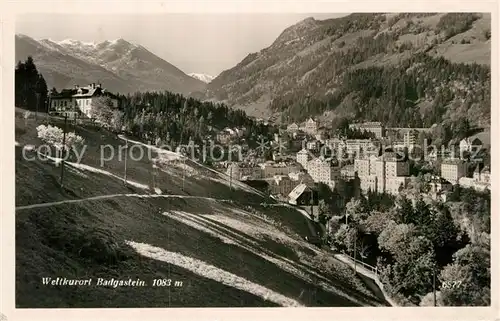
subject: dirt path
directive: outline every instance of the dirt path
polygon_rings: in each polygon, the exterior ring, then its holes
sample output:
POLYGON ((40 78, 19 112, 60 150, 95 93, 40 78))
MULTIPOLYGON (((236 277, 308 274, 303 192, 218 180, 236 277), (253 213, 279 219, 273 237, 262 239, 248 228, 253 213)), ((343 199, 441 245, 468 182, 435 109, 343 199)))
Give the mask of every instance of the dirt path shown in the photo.
POLYGON ((214 201, 225 202, 231 202, 231 200, 218 199, 206 197, 197 196, 177 195, 167 195, 144 194, 112 194, 108 195, 95 196, 87 198, 79 199, 65 200, 53 202, 34 204, 16 207, 16 211, 21 210, 39 208, 48 207, 56 205, 75 203, 97 200, 108 199, 120 197, 126 197, 149 198, 171 198, 194 199, 202 199, 214 201))

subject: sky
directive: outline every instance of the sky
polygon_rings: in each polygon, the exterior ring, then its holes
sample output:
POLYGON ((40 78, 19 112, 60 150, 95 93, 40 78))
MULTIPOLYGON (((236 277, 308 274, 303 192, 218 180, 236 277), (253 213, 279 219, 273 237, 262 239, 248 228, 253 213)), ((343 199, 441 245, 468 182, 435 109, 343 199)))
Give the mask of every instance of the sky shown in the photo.
POLYGON ((322 20, 346 15, 345 13, 317 14, 294 13, 286 14, 191 14, 169 14, 152 15, 106 14, 79 15, 75 14, 27 14, 16 16, 16 33, 24 34, 38 40, 47 39, 58 41, 66 39, 74 39, 86 42, 99 42, 121 38, 133 43, 139 44, 187 73, 203 73, 214 76, 234 66, 250 53, 259 51, 268 46, 288 27, 308 17, 322 20))

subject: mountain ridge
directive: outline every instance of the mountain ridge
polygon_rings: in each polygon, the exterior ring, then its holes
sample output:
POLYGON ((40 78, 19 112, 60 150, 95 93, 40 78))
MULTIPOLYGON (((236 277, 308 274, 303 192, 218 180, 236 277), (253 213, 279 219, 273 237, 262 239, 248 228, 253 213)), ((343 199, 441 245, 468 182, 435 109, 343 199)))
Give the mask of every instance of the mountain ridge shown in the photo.
POLYGON ((55 87, 59 89, 71 87, 76 83, 86 83, 99 81, 111 91, 125 93, 148 90, 167 90, 188 95, 193 92, 201 91, 205 88, 205 83, 186 74, 180 69, 157 56, 142 45, 132 43, 122 38, 111 41, 107 40, 99 43, 93 42, 87 42, 71 39, 65 39, 61 41, 56 41, 49 39, 36 40, 24 34, 16 34, 16 61, 24 60, 30 55, 37 61, 37 65, 46 79, 49 87, 55 87))
MULTIPOLYGON (((367 95, 345 86, 347 75, 356 70, 371 72, 370 68, 401 69, 414 57, 429 57, 413 63, 417 64, 409 69, 418 67, 420 63, 429 64, 423 70, 431 70, 441 57, 452 63, 452 69, 461 69, 461 64, 472 66, 476 64, 488 68, 491 57, 491 18, 490 14, 468 13, 398 13, 384 14, 358 13, 339 18, 320 20, 307 18, 285 29, 270 46, 248 55, 234 67, 223 72, 207 85, 205 97, 245 111, 249 115, 261 118, 278 118, 286 122, 304 120, 309 113, 329 121, 340 115, 349 115, 356 118, 364 103, 360 97, 367 95)), ((412 104, 409 113, 422 109, 422 121, 426 123, 428 114, 423 106, 437 101, 438 92, 432 92, 429 84, 429 91, 412 104)), ((460 91, 462 87, 468 87, 467 80, 452 79, 455 71, 451 70, 450 78, 440 84, 454 91, 460 91)), ((445 102, 447 106, 459 102, 462 97, 455 97, 445 102)), ((477 94, 476 88, 471 88, 464 96, 473 96, 477 94)), ((383 95, 374 97, 377 103, 382 104, 383 95)), ((470 118, 472 122, 481 123, 485 122, 470 118)), ((380 121, 389 121, 380 117, 380 121)), ((395 119, 397 123, 403 120, 395 119)))
POLYGON ((188 75, 194 78, 202 81, 205 83, 209 83, 216 77, 207 74, 201 73, 189 73, 188 75))

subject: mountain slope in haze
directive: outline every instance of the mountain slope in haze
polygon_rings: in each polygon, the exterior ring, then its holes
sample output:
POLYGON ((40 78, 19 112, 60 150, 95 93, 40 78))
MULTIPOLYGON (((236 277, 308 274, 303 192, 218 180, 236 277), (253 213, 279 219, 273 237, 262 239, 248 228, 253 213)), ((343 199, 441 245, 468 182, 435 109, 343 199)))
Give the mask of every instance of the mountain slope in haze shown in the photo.
MULTIPOLYGON (((290 206, 278 206, 275 201, 240 182, 229 181, 227 176, 173 152, 164 152, 156 172, 152 172, 151 159, 159 156, 157 148, 132 140, 127 142, 144 151, 144 158, 130 157, 127 162, 127 185, 122 179, 124 165, 121 157, 113 157, 101 164, 100 147, 106 145, 117 149, 125 143, 113 133, 90 126, 69 124, 67 129, 83 136, 87 147, 80 162, 66 162, 64 176, 64 188, 59 188, 60 167, 52 160, 43 161, 38 156, 29 161, 22 153, 23 146, 42 143, 37 137, 36 127, 44 120, 25 119, 22 112, 16 113, 16 303, 17 308, 110 307, 253 307, 276 306, 382 306, 388 303, 349 267, 333 258, 332 254, 304 241, 304 236, 315 235, 311 223, 297 209, 290 206), (41 277, 76 279, 93 279, 93 286, 63 286, 41 285, 41 277), (116 287, 95 286, 97 278, 121 280, 144 280, 148 286, 116 287), (171 285, 153 286, 154 279, 172 281, 171 285)), ((52 119, 51 124, 61 127, 62 121, 52 119)))
POLYGON ((205 83, 209 83, 216 77, 214 77, 210 75, 199 73, 190 73, 188 75, 196 79, 203 81, 205 83))
MULTIPOLYGON (((489 110, 489 68, 491 49, 491 18, 489 14, 455 13, 369 14, 362 13, 324 21, 308 18, 288 28, 267 48, 249 55, 233 68, 223 72, 207 86, 206 97, 224 102, 231 106, 245 110, 248 114, 260 117, 283 116, 284 121, 298 121, 312 115, 336 116, 340 115, 355 118, 371 118, 389 123, 417 123, 433 122, 428 116, 433 112, 426 107, 433 104, 449 106, 454 110, 459 108, 453 105, 470 98, 465 113, 471 114, 469 121, 476 125, 487 122, 486 104, 489 110), (363 80, 364 74, 399 75, 378 80, 380 84, 391 78, 404 84, 401 94, 396 94, 384 87, 375 93, 367 91, 373 84, 353 85, 363 80), (406 115, 392 117, 382 113, 388 105, 406 115), (488 74, 480 79, 468 79, 471 72, 488 74), (371 116, 362 109, 370 104, 377 107, 371 116), (439 78, 439 68, 447 68, 446 74, 439 78), (440 93, 441 89, 449 89, 450 93, 440 93), (411 93, 416 87, 420 90, 417 94, 411 93), (478 120, 475 115, 483 115, 478 120)), ((437 116, 443 116, 446 111, 436 111, 437 116)))
POLYGON ((16 61, 25 60, 27 56, 32 55, 50 87, 54 86, 59 89, 71 87, 75 84, 84 84, 94 82, 101 82, 105 87, 114 92, 127 93, 139 91, 167 90, 184 94, 202 90, 206 85, 202 82, 187 75, 176 67, 155 55, 142 46, 131 43, 123 39, 98 43, 86 43, 70 39, 57 42, 47 39, 38 41, 24 35, 16 35, 16 61))

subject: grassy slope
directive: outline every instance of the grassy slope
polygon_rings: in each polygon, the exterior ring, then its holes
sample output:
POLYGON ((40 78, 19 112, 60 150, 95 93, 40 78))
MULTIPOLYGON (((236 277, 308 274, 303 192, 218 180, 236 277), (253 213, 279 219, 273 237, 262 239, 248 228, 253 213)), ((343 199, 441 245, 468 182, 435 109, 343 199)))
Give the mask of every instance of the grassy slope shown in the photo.
MULTIPOLYGON (((139 255, 125 241, 144 243, 195 258, 251 281, 309 306, 347 306, 383 304, 350 269, 301 240, 309 231, 302 215, 294 210, 280 207, 265 208, 258 204, 267 200, 261 196, 238 189, 231 191, 227 185, 196 176, 186 177, 185 194, 225 199, 232 198, 234 203, 195 199, 163 198, 147 199, 124 197, 16 211, 16 307, 130 307, 207 306, 275 306, 276 304, 251 293, 228 286, 193 273, 186 269, 139 255), (42 285, 41 277, 98 278, 134 279, 138 277, 150 283, 155 278, 167 278, 185 282, 183 287, 155 288, 151 286, 115 289, 100 287, 55 287, 42 285), (212 234, 190 226, 174 210, 190 213, 189 219, 208 228, 212 234), (237 240, 240 245, 224 243, 219 235, 237 240), (274 264, 262 258, 264 254, 280 263, 274 264)), ((16 206, 101 195, 127 193, 147 193, 139 188, 124 185, 120 180, 96 173, 68 168, 65 172, 65 188, 61 190, 56 183, 61 169, 48 162, 22 160, 21 147, 16 147, 16 206)), ((76 128, 90 145, 83 160, 85 164, 98 167, 98 143, 121 144, 120 140, 105 132, 96 133, 93 129, 76 128)), ((34 121, 16 118, 16 141, 22 145, 37 142, 34 121)), ((175 169, 169 168, 157 178, 160 188, 173 194, 181 194, 181 178, 175 176, 175 169)), ((148 185, 150 177, 148 161, 129 162, 128 178, 148 185)), ((104 169, 120 175, 124 165, 117 160, 105 164, 104 169)), ((202 170, 201 166, 191 163, 190 167, 202 170)), ((206 172, 215 177, 216 173, 206 172)))

